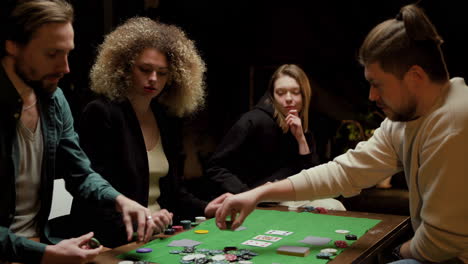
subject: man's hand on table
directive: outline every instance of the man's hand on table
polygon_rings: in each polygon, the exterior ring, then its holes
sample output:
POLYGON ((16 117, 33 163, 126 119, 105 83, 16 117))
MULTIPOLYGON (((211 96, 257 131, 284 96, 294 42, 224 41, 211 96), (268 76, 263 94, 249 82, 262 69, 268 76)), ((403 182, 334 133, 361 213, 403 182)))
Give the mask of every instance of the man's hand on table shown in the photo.
POLYGON ((210 202, 205 208, 204 212, 206 217, 210 218, 215 217, 216 212, 221 206, 224 201, 227 197, 233 196, 233 194, 229 193, 224 193, 210 202))
POLYGON ((221 205, 216 212, 216 223, 219 229, 226 229, 226 217, 229 216, 231 217, 232 225, 231 229, 234 230, 240 226, 248 215, 254 210, 258 201, 258 196, 254 188, 254 190, 249 191, 235 195, 232 195, 225 198, 221 205))
POLYGON ((77 264, 87 263, 91 261, 99 254, 103 247, 99 246, 100 247, 94 249, 90 249, 87 245, 88 241, 95 235, 91 232, 89 233, 77 238, 73 238, 61 241, 61 242, 55 245, 48 245, 42 258, 42 264, 54 264, 58 263, 77 264))

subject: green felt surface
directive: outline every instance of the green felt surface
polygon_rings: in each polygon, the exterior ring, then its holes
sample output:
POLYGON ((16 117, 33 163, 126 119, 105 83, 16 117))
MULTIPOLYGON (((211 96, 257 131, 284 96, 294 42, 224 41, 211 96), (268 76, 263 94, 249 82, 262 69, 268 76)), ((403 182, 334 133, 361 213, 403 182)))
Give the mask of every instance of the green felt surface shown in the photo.
MULTIPOLYGON (((381 220, 348 217, 302 212, 285 212, 270 210, 255 210, 242 224, 248 229, 240 231, 220 230, 216 227, 215 219, 207 220, 191 230, 183 232, 169 238, 154 240, 141 247, 148 247, 154 250, 150 253, 138 253, 134 250, 118 256, 122 259, 144 260, 161 264, 171 264, 178 263, 183 256, 168 253, 172 250, 182 250, 182 247, 168 247, 167 245, 174 240, 189 239, 203 242, 195 248, 217 249, 221 250, 227 246, 235 246, 241 249, 248 249, 259 253, 251 261, 258 264, 275 262, 292 264, 309 263, 325 263, 329 260, 317 259, 315 255, 325 248, 337 248, 333 245, 335 240, 346 240, 344 234, 334 233, 338 229, 346 229, 359 238, 381 220), (243 245, 242 243, 266 232, 272 230, 278 230, 295 232, 288 236, 270 235, 283 238, 265 248, 243 245), (290 256, 277 254, 276 249, 282 245, 309 247, 311 252, 307 257, 290 256), (300 242, 307 236, 327 237, 332 239, 328 244, 320 246, 309 245, 300 242), (193 232, 200 229, 210 230, 208 234, 197 234, 193 232)), ((347 241, 350 246, 354 241, 347 241)), ((344 250, 338 249, 338 254, 344 250)))

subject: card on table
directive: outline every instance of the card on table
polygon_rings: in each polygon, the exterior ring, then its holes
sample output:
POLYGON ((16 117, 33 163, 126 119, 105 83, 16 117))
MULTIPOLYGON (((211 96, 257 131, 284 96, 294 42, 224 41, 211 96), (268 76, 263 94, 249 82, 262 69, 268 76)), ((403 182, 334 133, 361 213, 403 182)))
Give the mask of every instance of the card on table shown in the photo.
POLYGON ((252 240, 248 240, 246 241, 241 244, 246 245, 261 247, 267 247, 272 244, 272 243, 261 241, 252 240))
POLYGON ((241 226, 237 228, 233 231, 240 231, 245 230, 248 228, 244 226, 241 226))
POLYGON ((270 230, 268 231, 264 234, 278 235, 287 236, 293 233, 293 232, 278 230, 270 230))
POLYGON ((193 247, 203 243, 198 241, 187 239, 183 239, 181 240, 175 240, 168 244, 169 247, 193 247))
POLYGON ((253 238, 253 239, 262 240, 266 241, 275 242, 282 239, 281 237, 277 237, 264 235, 258 235, 253 238))
POLYGON ((312 236, 308 236, 301 240, 300 242, 312 245, 323 245, 328 244, 331 240, 331 238, 321 237, 312 236))

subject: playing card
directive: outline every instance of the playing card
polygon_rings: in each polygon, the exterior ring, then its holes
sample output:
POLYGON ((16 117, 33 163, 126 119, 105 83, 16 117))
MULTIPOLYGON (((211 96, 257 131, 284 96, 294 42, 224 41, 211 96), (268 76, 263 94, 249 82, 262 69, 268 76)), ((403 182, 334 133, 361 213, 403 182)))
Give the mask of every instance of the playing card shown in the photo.
POLYGON ((240 231, 245 230, 248 228, 244 226, 241 226, 237 228, 233 231, 240 231))
POLYGON ((300 242, 312 245, 323 245, 328 244, 331 240, 330 238, 322 237, 308 236, 301 240, 300 242))
POLYGON ((268 231, 264 234, 278 235, 287 236, 293 233, 293 232, 278 230, 270 230, 268 231))
POLYGON ((246 245, 261 247, 267 247, 272 244, 272 243, 261 241, 252 240, 248 240, 246 241, 241 244, 246 245))
POLYGON ((168 244, 169 247, 187 247, 185 246, 191 247, 196 246, 202 243, 194 240, 187 239, 183 239, 181 240, 175 240, 168 244))
POLYGON ((264 235, 257 235, 257 236, 253 238, 253 239, 269 241, 270 242, 275 242, 282 239, 281 237, 277 237, 264 235))

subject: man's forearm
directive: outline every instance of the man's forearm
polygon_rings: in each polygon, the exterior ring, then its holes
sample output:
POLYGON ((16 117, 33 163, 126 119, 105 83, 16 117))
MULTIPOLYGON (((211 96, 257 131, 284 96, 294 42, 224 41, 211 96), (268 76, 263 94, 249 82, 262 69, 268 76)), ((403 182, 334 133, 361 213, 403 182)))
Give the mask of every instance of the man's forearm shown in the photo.
POLYGON ((295 191, 291 182, 288 178, 280 181, 269 184, 265 184, 254 189, 248 192, 253 192, 257 199, 257 203, 264 201, 285 201, 296 200, 295 191))

